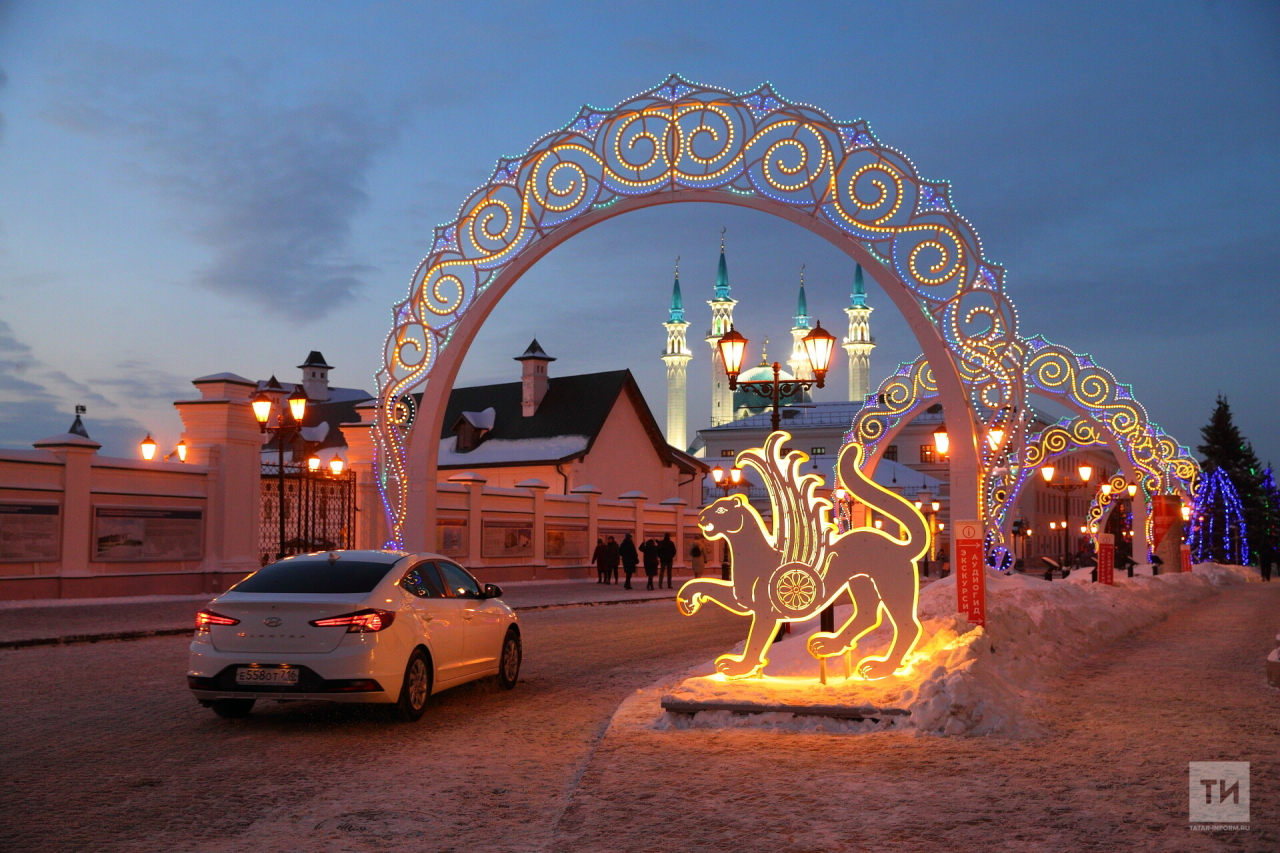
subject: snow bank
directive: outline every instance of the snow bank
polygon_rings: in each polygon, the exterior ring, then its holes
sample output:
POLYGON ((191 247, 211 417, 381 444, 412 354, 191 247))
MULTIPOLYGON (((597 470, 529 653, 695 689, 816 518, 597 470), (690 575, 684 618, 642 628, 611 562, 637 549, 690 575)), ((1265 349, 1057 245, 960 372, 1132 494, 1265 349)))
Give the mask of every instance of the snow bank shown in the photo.
MULTIPOLYGON (((828 659, 828 685, 817 683, 818 663, 806 651, 807 638, 817 628, 816 619, 793 626, 795 633, 772 647, 764 678, 729 682, 716 674, 710 661, 666 693, 676 700, 760 704, 835 705, 909 711, 909 717, 867 712, 862 722, 798 716, 785 713, 734 715, 727 711, 660 715, 656 728, 723 728, 749 725, 803 731, 855 732, 890 728, 945 735, 1017 733, 1027 725, 1027 706, 1047 679, 1064 671, 1090 652, 1162 618, 1177 608, 1213 594, 1215 587, 1261 580, 1254 569, 1201 563, 1192 572, 1117 579, 1115 586, 1043 580, 1032 576, 989 573, 987 581, 987 629, 973 625, 956 612, 954 576, 930 584, 921 592, 919 609, 925 632, 902 674, 879 681, 845 680, 842 658, 828 659)), ((879 652, 889 641, 889 628, 883 627, 862 640, 852 659, 879 652)), ((851 609, 837 607, 837 626, 849 617, 851 609)))

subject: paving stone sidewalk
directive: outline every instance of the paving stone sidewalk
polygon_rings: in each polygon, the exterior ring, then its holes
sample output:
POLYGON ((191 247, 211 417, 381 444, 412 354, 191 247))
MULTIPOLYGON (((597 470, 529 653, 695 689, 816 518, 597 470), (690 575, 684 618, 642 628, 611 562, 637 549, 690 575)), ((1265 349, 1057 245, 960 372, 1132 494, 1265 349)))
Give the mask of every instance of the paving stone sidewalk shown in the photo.
MULTIPOLYGON (((0 602, 0 645, 33 644, 42 641, 87 641, 141 636, 150 633, 174 633, 193 628, 195 614, 214 596, 153 596, 121 598, 46 600, 0 602)), ((675 589, 645 590, 642 582, 636 589, 626 590, 620 585, 600 585, 593 579, 511 582, 502 584, 504 601, 517 610, 589 604, 607 604, 674 597, 675 589)))

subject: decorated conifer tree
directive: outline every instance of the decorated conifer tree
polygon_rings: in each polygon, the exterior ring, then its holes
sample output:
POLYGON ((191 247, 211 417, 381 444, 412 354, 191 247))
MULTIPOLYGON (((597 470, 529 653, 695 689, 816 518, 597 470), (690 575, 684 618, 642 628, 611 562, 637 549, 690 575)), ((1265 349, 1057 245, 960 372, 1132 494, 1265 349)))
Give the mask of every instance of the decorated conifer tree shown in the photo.
POLYGON ((1242 505, 1231 479, 1222 467, 1207 468, 1201 477, 1195 495, 1189 541, 1192 561, 1196 563, 1209 562, 1240 565, 1246 564, 1249 558, 1249 547, 1242 505))
POLYGON ((1249 441, 1244 438, 1235 424, 1227 398, 1219 394, 1209 422, 1201 430, 1203 442, 1197 449, 1204 457, 1206 469, 1222 469, 1229 476, 1242 508, 1245 526, 1250 532, 1263 527, 1262 467, 1249 441))
POLYGON ((1262 522, 1254 537, 1254 550, 1258 552, 1259 559, 1270 559, 1273 563, 1280 554, 1280 491, 1277 487, 1272 467, 1269 462, 1263 473, 1260 491, 1262 502, 1262 522))

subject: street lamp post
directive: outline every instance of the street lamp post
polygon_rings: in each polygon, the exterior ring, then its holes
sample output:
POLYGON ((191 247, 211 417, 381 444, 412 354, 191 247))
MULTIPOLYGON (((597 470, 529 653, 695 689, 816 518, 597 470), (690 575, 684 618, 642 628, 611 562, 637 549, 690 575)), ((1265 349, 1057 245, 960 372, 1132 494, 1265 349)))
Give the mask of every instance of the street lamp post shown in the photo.
POLYGON ((802 340, 815 380, 796 379, 780 380, 781 365, 778 361, 772 364, 773 380, 738 382, 737 378, 740 373, 745 356, 748 339, 733 328, 720 339, 718 345, 729 383, 730 391, 740 389, 772 402, 771 423, 773 431, 778 431, 780 424, 780 400, 784 397, 791 397, 816 385, 820 388, 824 386, 836 337, 821 328, 820 322, 802 340))
POLYGON ((1069 541, 1070 537, 1069 512, 1069 500, 1072 493, 1088 486, 1093 472, 1092 466, 1086 465, 1078 466, 1079 482, 1072 483, 1070 474, 1065 474, 1058 480, 1054 480, 1055 468, 1051 465, 1044 465, 1040 470, 1046 486, 1059 491, 1063 492, 1063 519, 1062 523, 1063 541, 1063 561, 1061 565, 1065 578, 1069 557, 1069 541))
POLYGON ((742 477, 742 469, 735 465, 727 472, 718 465, 712 468, 711 473, 715 486, 721 489, 726 497, 732 489, 740 485, 742 477))
POLYGON ((278 493, 279 537, 277 559, 282 559, 285 554, 286 525, 285 516, 285 485, 283 451, 285 441, 293 436, 300 429, 305 413, 307 398, 301 387, 297 387, 293 393, 289 395, 287 407, 281 405, 276 426, 268 426, 272 405, 271 399, 261 392, 251 403, 254 415, 263 434, 270 434, 277 441, 278 461, 278 493))

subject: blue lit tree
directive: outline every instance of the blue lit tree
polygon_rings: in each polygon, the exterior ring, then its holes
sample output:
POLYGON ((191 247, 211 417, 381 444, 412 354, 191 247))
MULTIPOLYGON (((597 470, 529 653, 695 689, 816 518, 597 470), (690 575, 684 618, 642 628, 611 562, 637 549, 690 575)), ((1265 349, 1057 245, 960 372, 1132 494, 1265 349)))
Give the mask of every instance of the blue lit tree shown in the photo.
POLYGON ((1242 504, 1231 478, 1223 468, 1213 467, 1205 470, 1196 491, 1192 512, 1192 522, 1189 542, 1193 563, 1214 562, 1222 564, 1245 565, 1250 557, 1242 504))

